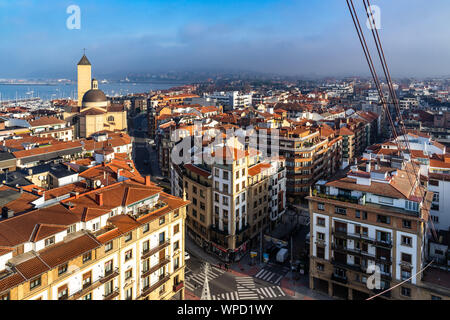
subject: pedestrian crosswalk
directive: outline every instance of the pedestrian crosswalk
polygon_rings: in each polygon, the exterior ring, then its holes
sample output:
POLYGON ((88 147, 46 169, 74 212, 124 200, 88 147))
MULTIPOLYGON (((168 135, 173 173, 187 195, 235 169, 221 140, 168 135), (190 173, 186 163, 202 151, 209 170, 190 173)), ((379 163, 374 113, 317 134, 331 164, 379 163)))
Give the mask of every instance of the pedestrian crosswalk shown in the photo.
POLYGON ((282 289, 278 286, 274 286, 270 287, 263 287, 259 288, 256 290, 257 292, 261 297, 261 299, 268 298, 270 299, 273 298, 284 296, 286 295, 282 289))
MULTIPOLYGON (((280 297, 286 296, 281 287, 277 286, 273 286, 271 287, 264 287, 256 288, 252 290, 257 297, 252 299, 272 299, 280 297)), ((210 298, 213 300, 251 300, 252 298, 245 297, 240 294, 239 289, 238 291, 222 293, 220 294, 214 295, 210 298)))
POLYGON ((270 282, 274 284, 279 285, 283 277, 284 276, 279 274, 263 268, 255 275, 255 278, 257 278, 267 282, 270 282))
POLYGON ((228 292, 215 295, 210 298, 213 300, 239 300, 239 296, 237 291, 233 291, 235 292, 228 292))
MULTIPOLYGON (((198 272, 200 273, 195 274, 191 271, 186 275, 185 273, 186 284, 186 288, 191 291, 193 292, 195 289, 200 288, 204 285, 205 275, 204 271, 202 270, 198 272)), ((208 273, 208 279, 211 280, 217 278, 222 275, 225 271, 215 267, 210 267, 208 273)))
POLYGON ((237 279, 236 277, 237 290, 239 297, 240 300, 246 300, 259 299, 259 297, 255 290, 255 283, 253 278, 251 277, 238 277, 237 279))

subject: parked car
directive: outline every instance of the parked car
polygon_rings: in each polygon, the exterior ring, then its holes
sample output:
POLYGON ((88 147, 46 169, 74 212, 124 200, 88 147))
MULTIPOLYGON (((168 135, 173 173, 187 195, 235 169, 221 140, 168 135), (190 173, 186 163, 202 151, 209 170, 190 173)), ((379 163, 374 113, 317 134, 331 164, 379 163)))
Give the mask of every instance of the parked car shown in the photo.
POLYGON ((185 260, 189 260, 190 258, 190 257, 189 253, 185 251, 185 260))
POLYGON ((279 250, 276 257, 277 262, 282 263, 284 263, 286 260, 288 256, 289 252, 287 248, 283 248, 279 250))

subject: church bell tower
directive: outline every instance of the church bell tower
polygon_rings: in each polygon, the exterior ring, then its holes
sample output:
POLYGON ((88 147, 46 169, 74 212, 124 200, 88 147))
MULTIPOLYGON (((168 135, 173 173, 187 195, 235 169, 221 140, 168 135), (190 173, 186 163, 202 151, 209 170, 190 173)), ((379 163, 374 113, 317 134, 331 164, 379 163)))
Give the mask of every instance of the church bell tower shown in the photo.
POLYGON ((83 55, 77 66, 77 70, 78 84, 77 83, 78 90, 78 106, 81 106, 83 97, 86 92, 91 89, 91 64, 87 58, 85 54, 83 54, 83 55))

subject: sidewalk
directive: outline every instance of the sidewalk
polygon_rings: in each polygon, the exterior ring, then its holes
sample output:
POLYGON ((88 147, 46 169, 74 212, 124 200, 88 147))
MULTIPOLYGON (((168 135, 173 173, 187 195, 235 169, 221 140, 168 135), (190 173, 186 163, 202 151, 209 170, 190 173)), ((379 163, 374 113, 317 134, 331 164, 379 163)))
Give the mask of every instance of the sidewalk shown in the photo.
POLYGON ((292 274, 290 271, 282 280, 280 285, 282 289, 286 294, 291 296, 295 299, 300 300, 334 300, 327 295, 313 290, 309 288, 308 279, 304 276, 297 280, 292 279, 292 274))
POLYGON ((185 245, 186 251, 187 251, 192 255, 200 259, 200 260, 208 262, 213 265, 217 265, 222 262, 217 258, 216 259, 213 255, 206 252, 201 248, 192 240, 186 234, 185 239, 185 245))

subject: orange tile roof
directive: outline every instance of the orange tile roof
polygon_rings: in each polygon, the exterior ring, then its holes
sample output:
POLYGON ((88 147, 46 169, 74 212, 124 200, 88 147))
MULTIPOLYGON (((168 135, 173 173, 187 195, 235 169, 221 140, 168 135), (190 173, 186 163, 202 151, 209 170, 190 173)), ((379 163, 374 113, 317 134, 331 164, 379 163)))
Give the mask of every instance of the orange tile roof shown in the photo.
POLYGON ((62 205, 58 204, 53 206, 38 209, 7 219, 0 221, 0 246, 13 247, 22 243, 30 241, 31 238, 35 229, 37 224, 48 224, 65 226, 66 227, 79 221, 79 219, 71 212, 62 205))
POLYGON ((41 117, 39 118, 29 122, 29 123, 32 127, 36 127, 50 125, 62 124, 66 124, 66 121, 58 119, 59 118, 53 117, 41 117))
POLYGON ((248 169, 248 175, 250 176, 254 176, 261 173, 262 172, 271 167, 271 165, 267 163, 260 163, 253 166, 248 169))
POLYGON ((54 144, 50 146, 38 148, 34 148, 29 150, 25 150, 14 152, 13 151, 13 155, 17 158, 24 158, 38 155, 48 153, 55 152, 63 150, 73 149, 78 147, 82 147, 81 143, 79 141, 75 141, 73 142, 63 142, 56 144, 54 144))

